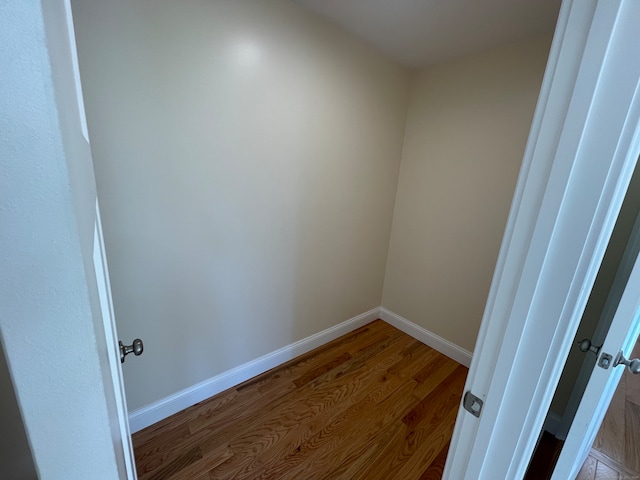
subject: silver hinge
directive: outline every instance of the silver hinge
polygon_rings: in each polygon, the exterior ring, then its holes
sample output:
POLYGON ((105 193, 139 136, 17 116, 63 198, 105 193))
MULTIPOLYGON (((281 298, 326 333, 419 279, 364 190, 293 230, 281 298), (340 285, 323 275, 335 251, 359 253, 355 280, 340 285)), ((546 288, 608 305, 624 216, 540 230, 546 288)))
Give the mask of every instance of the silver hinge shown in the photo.
POLYGON ((585 352, 585 353, 590 351, 593 353, 598 354, 601 348, 601 346, 597 346, 593 345, 590 339, 584 339, 578 343, 579 349, 580 351, 585 352))
POLYGON ((483 401, 479 398, 474 395, 469 391, 464 394, 463 407, 469 412, 476 417, 479 417, 482 410, 483 405, 483 401))

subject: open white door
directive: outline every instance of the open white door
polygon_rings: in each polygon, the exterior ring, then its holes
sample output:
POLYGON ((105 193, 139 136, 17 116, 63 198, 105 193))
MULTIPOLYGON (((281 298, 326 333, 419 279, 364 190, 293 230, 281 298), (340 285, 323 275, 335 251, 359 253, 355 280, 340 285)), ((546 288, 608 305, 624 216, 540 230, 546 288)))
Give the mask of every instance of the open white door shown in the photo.
MULTIPOLYGON (((115 443, 122 444, 124 464, 126 470, 127 478, 135 480, 137 476, 135 465, 133 448, 131 438, 125 392, 120 359, 119 342, 116 326, 110 287, 108 268, 104 244, 99 206, 96 199, 96 219, 95 226, 93 260, 105 333, 105 337, 108 348, 108 355, 111 369, 111 377, 114 388, 114 394, 116 406, 117 425, 112 426, 112 431, 119 432, 119 437, 115 443)), ((112 423, 116 420, 112 418, 112 423)))
MULTIPOLYGON (((520 176, 465 389, 484 402, 479 418, 460 408, 444 474, 447 480, 519 479, 524 476, 616 220, 639 153, 640 109, 640 39, 637 26, 640 22, 640 2, 633 0, 565 0, 562 7, 520 176)), ((566 459, 571 465, 581 460, 575 457, 566 459)))
MULTIPOLYGON (((118 347, 105 338, 105 327, 111 318, 102 314, 108 303, 103 301, 107 285, 97 230, 96 187, 84 115, 69 0, 28 1, 11 0, 0 2, 1 19, 0 41, 2 133, 0 137, 0 244, 0 291, 0 335, 38 476, 44 479, 86 480, 108 480, 134 478, 128 435, 122 427, 117 411, 124 408, 123 398, 118 396, 121 386, 112 374, 120 369, 119 360, 111 358, 110 350, 118 347)), ((0 477, 7 478, 8 473, 0 466, 0 477)))
POLYGON ((49 28, 66 31, 56 31, 52 38, 65 39, 54 47, 66 53, 59 58, 56 67, 57 86, 65 91, 57 92, 58 97, 73 98, 74 102, 60 103, 63 131, 67 138, 67 149, 73 149, 75 168, 83 171, 84 184, 80 186, 79 201, 90 205, 86 210, 95 209, 95 214, 81 220, 86 229, 93 227, 93 273, 95 273, 95 286, 92 278, 87 278, 88 290, 97 289, 97 295, 90 295, 94 315, 100 316, 104 329, 104 337, 99 337, 98 343, 106 342, 105 358, 101 358, 101 366, 106 396, 108 397, 109 419, 113 444, 120 475, 130 479, 137 479, 130 432, 120 357, 120 352, 110 288, 106 256, 104 246, 100 214, 95 186, 95 182, 81 86, 70 0, 59 0, 50 4, 46 2, 46 13, 53 19, 49 23, 49 28))
POLYGON ((575 477, 587 457, 623 372, 624 364, 615 365, 619 351, 627 360, 640 332, 640 257, 637 257, 635 264, 598 357, 598 365, 594 367, 574 420, 569 431, 551 480, 562 480, 575 477))
MULTIPOLYGON (((603 308, 593 333, 589 339, 592 345, 602 346, 613 321, 637 258, 640 251, 640 212, 638 212, 617 269, 603 308)), ((597 356, 588 351, 584 358, 562 418, 555 436, 562 440, 566 439, 578 409, 597 360, 597 356)), ((630 187, 633 188, 633 179, 630 187)), ((578 348, 577 343, 574 348, 578 348)))

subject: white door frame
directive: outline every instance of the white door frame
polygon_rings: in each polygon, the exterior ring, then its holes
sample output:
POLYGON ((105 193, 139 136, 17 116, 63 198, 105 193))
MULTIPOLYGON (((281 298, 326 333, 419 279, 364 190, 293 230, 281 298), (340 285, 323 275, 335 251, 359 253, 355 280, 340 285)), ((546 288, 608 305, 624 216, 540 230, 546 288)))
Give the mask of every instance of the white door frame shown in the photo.
MULTIPOLYGON (((104 340, 106 344, 101 348, 106 349, 103 367, 105 384, 110 381, 111 385, 105 385, 105 389, 109 394, 109 415, 113 444, 120 475, 126 475, 127 480, 136 480, 137 476, 127 408, 123 374, 120 359, 118 337, 112 298, 108 266, 104 242, 100 212, 93 172, 93 160, 91 156, 89 139, 79 67, 72 10, 70 0, 58 0, 48 15, 56 15, 55 8, 59 10, 58 25, 66 27, 64 32, 65 42, 59 44, 58 48, 68 50, 67 61, 67 69, 66 96, 76 98, 72 116, 66 111, 66 121, 62 128, 75 130, 76 139, 79 132, 87 146, 82 155, 72 159, 78 163, 88 163, 89 165, 77 165, 76 168, 82 168, 91 172, 91 184, 84 186, 90 194, 85 197, 84 201, 93 201, 95 207, 93 221, 93 239, 92 262, 94 278, 88 278, 89 289, 97 291, 97 295, 91 297, 94 313, 100 312, 101 322, 104 329, 104 340)), ((64 105, 58 105, 61 111, 64 105)), ((66 133, 71 137, 71 132, 66 133)))
POLYGON ((69 168, 83 172, 73 185, 78 201, 83 203, 84 214, 82 219, 78 218, 78 229, 86 233, 92 232, 92 250, 83 254, 92 258, 86 260, 87 290, 92 293, 89 297, 95 319, 94 323, 104 329, 96 334, 96 341, 100 354, 102 376, 107 406, 113 447, 119 475, 130 480, 137 479, 125 394, 111 291, 93 168, 78 61, 72 10, 70 0, 57 0, 43 3, 43 9, 48 30, 48 43, 51 51, 57 52, 53 75, 57 101, 58 114, 62 120, 60 126, 62 134, 65 138, 69 168))
MULTIPOLYGON (((592 344, 602 346, 612 323, 640 251, 640 210, 636 217, 628 240, 625 247, 604 305, 590 340, 592 344)), ((598 356, 587 351, 582 363, 568 402, 555 435, 559 439, 566 440, 568 434, 590 378, 598 356)))
POLYGON ((638 88, 640 77, 637 25, 640 21, 639 3, 632 0, 568 0, 563 3, 524 160, 465 390, 470 390, 485 402, 479 419, 460 409, 444 474, 444 479, 522 479, 528 465, 619 211, 639 153, 640 99, 638 88))
POLYGON ((86 136, 68 0, 43 1, 8 0, 0 3, 2 18, 0 60, 0 114, 3 124, 0 140, 0 242, 0 292, 0 334, 39 478, 87 479, 106 480, 131 478, 124 467, 124 445, 117 419, 112 369, 119 366, 108 358, 107 350, 114 345, 106 340, 93 260, 96 216, 95 208, 96 190, 89 147, 86 136))
MULTIPOLYGON (((605 368, 594 365, 575 417, 582 420, 572 423, 551 480, 562 480, 576 477, 591 448, 625 368, 623 365, 605 368)), ((623 351, 626 359, 631 354, 640 330, 638 315, 640 311, 640 257, 636 255, 635 263, 603 343, 598 358, 608 354, 615 360, 619 351, 623 351)))

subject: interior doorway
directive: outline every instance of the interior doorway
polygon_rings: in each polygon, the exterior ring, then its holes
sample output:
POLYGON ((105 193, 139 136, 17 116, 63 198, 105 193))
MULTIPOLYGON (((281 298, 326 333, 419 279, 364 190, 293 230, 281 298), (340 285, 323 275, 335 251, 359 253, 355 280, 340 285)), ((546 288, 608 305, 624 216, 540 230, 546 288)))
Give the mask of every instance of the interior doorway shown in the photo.
MULTIPOLYGON (((628 370, 625 370, 608 409, 591 450, 578 475, 575 480, 592 480, 631 479, 640 478, 640 376, 631 374, 628 370)), ((548 432, 544 430, 528 471, 525 480, 550 479, 564 442, 548 432)), ((640 341, 636 340, 632 358, 640 358, 640 341)))
MULTIPOLYGON (((531 479, 550 478, 585 390, 587 380, 596 363, 600 347, 603 343, 624 290, 628 282, 631 270, 640 251, 640 171, 636 166, 611 238, 579 327, 574 340, 572 349, 566 363, 526 478, 531 479)), ((577 480, 599 480, 614 478, 640 478, 640 375, 633 375, 626 368, 587 459, 579 473, 577 480)), ((640 344, 637 339, 631 358, 640 357, 640 344)))
MULTIPOLYGON (((626 368, 606 414, 590 453, 576 480, 632 479, 640 477, 640 375, 634 375, 626 368)), ((640 358, 640 343, 637 339, 631 358, 640 358)))

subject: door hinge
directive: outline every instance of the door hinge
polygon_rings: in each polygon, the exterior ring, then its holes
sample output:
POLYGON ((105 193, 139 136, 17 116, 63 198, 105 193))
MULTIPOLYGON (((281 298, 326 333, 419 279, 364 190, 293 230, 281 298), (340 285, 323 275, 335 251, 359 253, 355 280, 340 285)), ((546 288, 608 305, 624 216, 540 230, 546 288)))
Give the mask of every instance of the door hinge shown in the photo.
POLYGON ((597 346, 593 345, 590 339, 584 339, 578 343, 579 349, 581 351, 585 353, 590 351, 593 353, 598 354, 602 346, 597 346))
POLYGON ((481 399, 474 395, 469 391, 467 391, 464 396, 463 405, 464 409, 466 410, 476 417, 479 417, 483 407, 483 402, 481 399))

